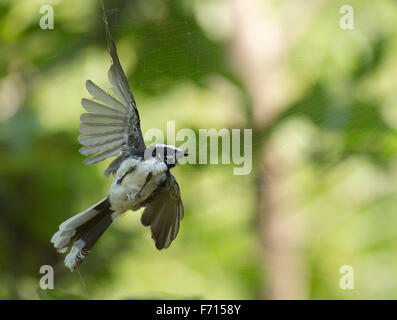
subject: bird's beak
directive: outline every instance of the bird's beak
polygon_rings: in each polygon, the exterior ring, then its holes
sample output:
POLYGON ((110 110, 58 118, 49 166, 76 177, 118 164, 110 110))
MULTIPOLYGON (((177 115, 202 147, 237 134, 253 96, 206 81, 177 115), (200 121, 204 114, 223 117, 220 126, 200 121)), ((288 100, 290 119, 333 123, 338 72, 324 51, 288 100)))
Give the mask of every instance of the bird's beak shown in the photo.
POLYGON ((184 155, 185 157, 191 155, 189 153, 185 152, 184 151, 184 155))

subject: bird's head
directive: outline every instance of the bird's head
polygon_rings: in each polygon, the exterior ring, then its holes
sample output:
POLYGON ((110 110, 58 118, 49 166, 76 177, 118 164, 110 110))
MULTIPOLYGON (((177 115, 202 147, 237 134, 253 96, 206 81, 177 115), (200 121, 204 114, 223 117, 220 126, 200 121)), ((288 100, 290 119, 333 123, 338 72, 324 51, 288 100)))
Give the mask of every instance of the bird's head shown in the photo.
POLYGON ((178 162, 178 160, 184 157, 189 155, 189 154, 178 148, 174 146, 167 145, 161 144, 156 144, 148 147, 145 151, 145 160, 152 159, 150 158, 155 158, 159 161, 161 161, 165 163, 169 169, 175 167, 178 162))

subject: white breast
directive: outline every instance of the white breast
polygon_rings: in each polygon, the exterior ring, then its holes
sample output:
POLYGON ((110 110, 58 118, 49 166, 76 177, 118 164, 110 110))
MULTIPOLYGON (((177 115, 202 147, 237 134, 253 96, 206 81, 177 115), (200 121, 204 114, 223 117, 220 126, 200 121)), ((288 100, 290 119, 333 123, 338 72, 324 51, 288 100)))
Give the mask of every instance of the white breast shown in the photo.
POLYGON ((161 183, 166 180, 166 175, 167 167, 164 162, 160 162, 153 158, 145 161, 141 161, 134 159, 128 159, 124 161, 116 173, 110 191, 110 197, 109 195, 112 210, 114 210, 116 214, 114 216, 115 218, 128 210, 139 210, 141 202, 148 198, 157 187, 161 183), (145 183, 147 175, 152 171, 152 178, 146 185, 138 198, 136 198, 137 194, 145 183), (135 167, 134 171, 126 175, 121 184, 117 184, 117 182, 131 167, 135 167))

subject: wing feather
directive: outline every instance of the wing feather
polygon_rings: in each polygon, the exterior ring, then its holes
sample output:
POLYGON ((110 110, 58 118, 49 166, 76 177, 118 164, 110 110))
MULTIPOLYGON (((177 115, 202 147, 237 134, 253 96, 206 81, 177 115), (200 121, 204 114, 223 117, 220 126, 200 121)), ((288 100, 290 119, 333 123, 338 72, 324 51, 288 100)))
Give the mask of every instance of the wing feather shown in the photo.
POLYGON ((89 145, 91 146, 113 141, 121 139, 124 139, 123 135, 119 133, 113 134, 104 134, 106 135, 99 133, 101 134, 84 134, 79 136, 78 139, 79 143, 85 146, 89 145))
MULTIPOLYGON (((127 79, 121 66, 117 53, 115 45, 110 33, 106 17, 104 17, 107 39, 112 63, 108 73, 108 77, 111 84, 114 96, 106 92, 90 80, 86 81, 86 89, 91 95, 93 99, 82 99, 81 103, 84 109, 88 112, 81 115, 80 120, 79 131, 83 134, 79 136, 78 141, 85 146, 79 149, 80 153, 84 155, 94 155, 84 161, 85 164, 89 164, 96 163, 117 155, 121 152, 126 153, 121 157, 130 156, 142 156, 146 148, 141 131, 139 115, 134 98, 130 90, 127 79)), ((111 166, 105 172, 106 176, 118 169, 120 161, 113 161, 111 166)))
MULTIPOLYGON (((121 88, 123 87, 123 81, 120 77, 119 75, 120 73, 116 71, 115 65, 112 65, 108 73, 108 78, 110 82, 113 86, 112 90, 117 97, 124 105, 128 105, 129 103, 129 94, 124 92, 125 88, 121 88)), ((129 91, 129 88, 126 89, 129 91)))
POLYGON ((118 115, 120 116, 125 117, 125 113, 118 110, 104 105, 96 102, 95 101, 83 98, 81 102, 85 110, 94 114, 118 115))
POLYGON ((179 187, 174 177, 170 175, 166 182, 159 189, 147 205, 142 215, 141 221, 144 226, 151 226, 152 237, 158 250, 168 248, 177 235, 180 227, 180 220, 183 219, 183 207, 179 187))
POLYGON ((117 126, 103 125, 99 126, 82 123, 83 124, 80 124, 78 128, 81 133, 86 134, 105 134, 107 135, 112 134, 121 134, 125 132, 124 128, 117 126))
POLYGON ((113 149, 117 147, 121 147, 122 146, 124 142, 122 138, 121 140, 111 141, 113 142, 108 142, 103 144, 91 146, 86 146, 79 149, 80 153, 84 155, 88 155, 101 152, 108 151, 113 149))
POLYGON ((94 83, 90 80, 86 80, 86 87, 88 92, 92 95, 94 99, 96 99, 100 101, 109 107, 110 107, 123 113, 125 113, 126 109, 126 107, 113 97, 104 91, 94 83))
POLYGON ((84 161, 85 164, 91 164, 99 162, 110 157, 118 155, 122 150, 120 147, 115 148, 115 149, 100 153, 96 155, 86 159, 84 161))
POLYGON ((80 117, 80 121, 83 123, 103 123, 108 124, 106 123, 116 122, 124 126, 127 124, 127 120, 123 116, 115 115, 97 114, 87 113, 83 113, 80 117))

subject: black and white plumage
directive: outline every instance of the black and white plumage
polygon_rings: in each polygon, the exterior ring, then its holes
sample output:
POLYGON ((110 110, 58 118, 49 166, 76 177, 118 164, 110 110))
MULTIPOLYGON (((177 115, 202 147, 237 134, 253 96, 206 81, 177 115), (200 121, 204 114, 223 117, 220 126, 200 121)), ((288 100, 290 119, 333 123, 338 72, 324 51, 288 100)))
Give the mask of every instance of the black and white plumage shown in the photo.
POLYGON ((72 272, 77 268, 106 229, 127 210, 135 210, 145 207, 141 220, 143 226, 150 226, 157 250, 168 248, 177 235, 184 211, 178 184, 175 178, 170 171, 186 153, 176 147, 159 144, 153 145, 146 148, 141 131, 139 114, 131 91, 117 55, 116 48, 110 33, 106 17, 104 17, 109 50, 112 61, 108 74, 114 96, 106 92, 90 81, 86 81, 86 88, 94 99, 82 99, 82 105, 87 112, 82 114, 79 130, 82 134, 77 140, 84 146, 79 150, 82 155, 92 155, 83 162, 87 164, 93 164, 114 156, 118 156, 105 171, 105 176, 114 175, 114 180, 111 186, 109 195, 95 205, 63 222, 59 227, 59 231, 54 234, 51 241, 59 252, 69 251, 65 259, 65 264, 72 272))

